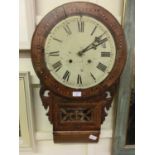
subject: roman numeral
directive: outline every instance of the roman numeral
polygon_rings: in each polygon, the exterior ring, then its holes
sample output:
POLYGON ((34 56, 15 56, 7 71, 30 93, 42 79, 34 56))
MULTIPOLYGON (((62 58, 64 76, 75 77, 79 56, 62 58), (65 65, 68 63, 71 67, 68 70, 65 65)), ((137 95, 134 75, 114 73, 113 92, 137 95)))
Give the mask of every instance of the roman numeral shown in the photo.
POLYGON ((62 43, 62 40, 60 40, 56 38, 53 37, 53 40, 58 41, 56 42, 62 43))
POLYGON ((55 51, 53 52, 49 52, 49 54, 47 55, 52 56, 59 56, 59 51, 55 51))
POLYGON ((68 25, 66 25, 62 28, 64 28, 65 32, 69 35, 73 34, 72 33, 68 25))
POLYGON ((92 73, 90 72, 91 77, 95 80, 93 81, 96 81, 96 79, 92 73))
POLYGON ((80 21, 82 20, 78 21, 80 20, 77 21, 78 25, 78 31, 80 32, 84 32, 84 21, 80 21))
POLYGON ((101 52, 101 57, 110 57, 111 53, 109 52, 101 52))
POLYGON ((107 66, 99 62, 97 66, 97 68, 103 72, 106 70, 107 66))
POLYGON ((78 74, 77 80, 77 84, 81 84, 82 86, 82 80, 81 75, 78 74))
POLYGON ((97 27, 96 25, 91 33, 91 35, 93 35, 97 27))
POLYGON ((54 68, 56 72, 62 67, 62 65, 61 61, 58 61, 51 66, 54 68))
POLYGON ((63 76, 63 79, 67 81, 68 81, 70 76, 70 72, 67 70, 63 76))

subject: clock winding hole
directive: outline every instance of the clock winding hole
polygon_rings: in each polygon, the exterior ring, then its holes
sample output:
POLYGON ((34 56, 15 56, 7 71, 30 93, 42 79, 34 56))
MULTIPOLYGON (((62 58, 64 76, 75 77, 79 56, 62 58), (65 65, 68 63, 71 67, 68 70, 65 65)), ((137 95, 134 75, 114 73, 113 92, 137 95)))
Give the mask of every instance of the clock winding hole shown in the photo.
POLYGON ((92 63, 92 60, 89 59, 88 62, 89 64, 92 63))
POLYGON ((69 63, 72 63, 73 62, 72 59, 69 59, 69 63))

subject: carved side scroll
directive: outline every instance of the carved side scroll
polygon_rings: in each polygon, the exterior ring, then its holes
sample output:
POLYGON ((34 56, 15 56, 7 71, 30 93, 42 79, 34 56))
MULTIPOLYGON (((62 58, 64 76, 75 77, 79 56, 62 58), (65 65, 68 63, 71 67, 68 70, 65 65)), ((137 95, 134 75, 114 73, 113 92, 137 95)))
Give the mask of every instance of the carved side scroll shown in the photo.
POLYGON ((40 89, 40 96, 44 107, 48 112, 45 114, 47 115, 50 122, 52 123, 52 106, 49 105, 53 104, 50 102, 52 102, 52 98, 50 90, 49 90, 42 86, 40 89))
POLYGON ((108 114, 108 110, 110 109, 114 96, 115 91, 116 89, 116 85, 115 85, 109 89, 108 90, 104 92, 104 100, 103 98, 104 102, 103 100, 104 103, 102 109, 102 122, 101 123, 103 123, 103 122, 105 119, 105 118, 108 114))

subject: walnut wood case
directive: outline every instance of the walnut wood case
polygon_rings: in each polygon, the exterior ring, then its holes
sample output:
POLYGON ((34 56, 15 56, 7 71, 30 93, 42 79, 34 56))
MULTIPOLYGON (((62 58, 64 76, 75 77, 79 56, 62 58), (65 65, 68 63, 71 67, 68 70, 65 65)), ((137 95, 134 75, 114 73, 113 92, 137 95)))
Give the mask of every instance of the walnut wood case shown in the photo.
POLYGON ((40 94, 43 104, 45 109, 49 109, 47 115, 50 121, 53 125, 53 133, 55 142, 97 142, 99 139, 100 127, 105 118, 106 114, 105 109, 109 109, 115 92, 115 88, 125 64, 126 58, 126 46, 124 34, 122 28, 112 14, 103 8, 95 4, 90 3, 86 2, 71 2, 73 3, 68 3, 56 8, 50 12, 44 17, 36 28, 32 39, 31 52, 31 56, 34 69, 36 73, 40 80, 41 85, 40 94), (66 18, 74 15, 84 15, 92 17, 98 20, 104 24, 108 28, 112 35, 114 39, 116 48, 116 57, 114 67, 105 80, 104 80, 99 84, 95 86, 85 89, 75 89, 67 87, 63 85, 54 79, 47 68, 45 63, 44 52, 44 48, 46 39, 51 30, 57 23, 66 18), (80 91, 82 95, 81 97, 76 97, 72 96, 72 91, 80 91))

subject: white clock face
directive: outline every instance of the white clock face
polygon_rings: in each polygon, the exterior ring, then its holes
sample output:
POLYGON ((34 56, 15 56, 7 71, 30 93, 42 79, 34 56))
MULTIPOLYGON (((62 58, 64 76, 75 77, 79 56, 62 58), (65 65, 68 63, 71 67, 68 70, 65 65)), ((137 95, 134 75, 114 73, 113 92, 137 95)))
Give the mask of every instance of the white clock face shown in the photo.
POLYGON ((91 17, 85 16, 72 16, 63 20, 56 25, 51 31, 47 37, 45 44, 45 60, 47 68, 49 69, 51 74, 57 81, 66 86, 71 88, 78 89, 84 89, 92 87, 102 82, 109 74, 112 69, 115 62, 116 50, 114 40, 109 30, 99 21, 91 17))

